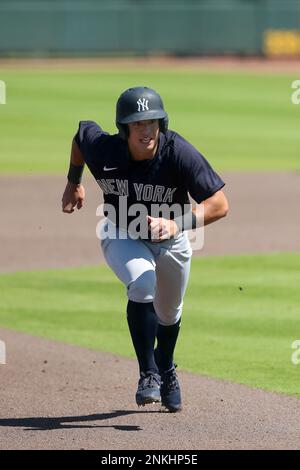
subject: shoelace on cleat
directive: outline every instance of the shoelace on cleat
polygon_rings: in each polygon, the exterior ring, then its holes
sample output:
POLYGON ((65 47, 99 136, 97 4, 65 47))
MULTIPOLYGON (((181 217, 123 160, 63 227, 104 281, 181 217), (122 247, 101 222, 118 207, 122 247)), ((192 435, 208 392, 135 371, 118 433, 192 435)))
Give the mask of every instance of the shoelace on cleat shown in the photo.
POLYGON ((163 386, 166 387, 169 391, 178 389, 179 387, 179 385, 177 375, 175 369, 174 369, 169 372, 165 373, 162 379, 163 386))
POLYGON ((160 385, 158 378, 154 375, 153 374, 145 375, 145 377, 144 374, 141 377, 139 387, 141 389, 148 388, 152 388, 156 387, 160 385))

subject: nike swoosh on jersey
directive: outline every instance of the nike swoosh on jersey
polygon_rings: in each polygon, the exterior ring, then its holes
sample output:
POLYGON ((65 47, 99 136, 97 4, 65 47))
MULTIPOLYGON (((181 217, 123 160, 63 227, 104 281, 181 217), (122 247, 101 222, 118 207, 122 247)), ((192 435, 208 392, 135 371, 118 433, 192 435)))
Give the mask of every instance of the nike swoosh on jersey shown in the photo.
POLYGON ((106 164, 103 169, 105 171, 109 171, 114 170, 119 168, 117 167, 112 167, 110 168, 106 167, 106 164))

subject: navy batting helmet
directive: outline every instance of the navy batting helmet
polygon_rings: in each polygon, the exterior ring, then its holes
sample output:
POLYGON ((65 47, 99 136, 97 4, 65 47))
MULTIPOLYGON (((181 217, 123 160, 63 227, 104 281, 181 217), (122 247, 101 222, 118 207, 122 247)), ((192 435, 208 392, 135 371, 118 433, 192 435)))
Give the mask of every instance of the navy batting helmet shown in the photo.
POLYGON ((128 139, 128 123, 144 120, 158 119, 161 132, 166 133, 168 126, 168 116, 164 109, 162 100, 159 94, 151 88, 145 87, 136 87, 128 89, 121 94, 117 102, 116 111, 116 125, 119 131, 120 138, 128 139))

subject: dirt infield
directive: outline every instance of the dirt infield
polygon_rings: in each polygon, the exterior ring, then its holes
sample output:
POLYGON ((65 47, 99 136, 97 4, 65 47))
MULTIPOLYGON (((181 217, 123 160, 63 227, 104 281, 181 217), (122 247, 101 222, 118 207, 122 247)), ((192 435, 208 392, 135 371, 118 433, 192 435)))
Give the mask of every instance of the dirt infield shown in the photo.
MULTIPOLYGON (((184 409, 180 414, 162 413, 159 405, 138 409, 135 404, 134 397, 138 374, 136 363, 131 360, 100 352, 62 344, 0 328, 0 339, 6 341, 7 365, 0 365, 1 382, 0 403, 0 449, 260 449, 299 449, 300 400, 179 371, 180 380, 182 384, 184 409)), ((55 176, 1 176, 0 181, 1 216, 0 235, 1 242, 0 259, 0 270, 4 272, 25 269, 65 267, 99 264, 101 256, 95 230, 98 219, 94 213, 100 201, 100 191, 93 179, 85 178, 87 194, 85 208, 71 215, 62 214, 60 201, 66 177, 55 176)), ((199 256, 233 253, 300 251, 299 226, 300 172, 265 174, 221 174, 227 183, 225 190, 230 202, 230 214, 227 218, 207 228, 205 246, 199 256)))
MULTIPOLYGON (((1 218, 0 233, 1 244, 0 257, 0 272, 41 268, 69 267, 87 265, 96 265, 103 260, 96 234, 96 226, 100 219, 96 215, 96 209, 101 201, 99 188, 93 178, 85 177, 86 197, 85 207, 71 215, 61 213, 61 198, 66 179, 62 176, 22 176, 8 177, 1 176, 0 181, 1 218)), ((227 184, 224 189, 230 201, 230 211, 228 217, 207 227, 205 231, 205 241, 203 250, 194 254, 199 256, 263 252, 300 251, 300 240, 298 234, 300 223, 300 215, 298 205, 300 198, 300 171, 286 173, 225 173, 221 175, 227 184)))
POLYGON ((7 365, 0 365, 1 383, 6 385, 1 387, 0 424, 0 449, 153 449, 157 450, 172 449, 299 449, 300 400, 284 396, 178 371, 182 386, 184 407, 182 413, 172 414, 163 412, 159 404, 138 409, 134 400, 137 379, 137 368, 134 362, 113 355, 62 344, 0 328, 0 337, 5 340, 7 347, 7 365))

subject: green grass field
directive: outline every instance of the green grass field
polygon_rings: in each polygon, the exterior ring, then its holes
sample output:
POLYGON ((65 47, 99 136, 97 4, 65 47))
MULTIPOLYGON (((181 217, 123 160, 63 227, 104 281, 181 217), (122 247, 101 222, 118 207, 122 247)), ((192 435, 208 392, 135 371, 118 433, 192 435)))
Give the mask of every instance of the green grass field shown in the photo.
MULTIPOLYGON (((106 68, 79 70, 66 67, 65 69, 0 70, 0 79, 6 82, 8 104, 0 106, 0 174, 65 173, 68 165, 71 139, 76 131, 79 120, 89 119, 98 121, 105 130, 115 134, 115 103, 120 93, 127 87, 145 84, 158 90, 163 97, 170 119, 170 128, 176 130, 193 143, 209 160, 218 171, 242 171, 299 170, 300 138, 299 127, 300 107, 291 104, 291 84, 297 77, 286 75, 265 75, 250 73, 229 73, 163 68, 106 68)), ((253 386, 300 396, 298 385, 300 366, 291 364, 292 342, 299 338, 300 272, 300 253, 288 254, 202 258, 194 259, 185 305, 183 326, 176 357, 180 368, 253 386)), ((0 274, 0 325, 65 342, 134 357, 125 317, 126 298, 124 290, 106 265, 88 268, 0 274)))
MULTIPOLYGON (((299 339, 300 271, 300 253, 270 255, 194 258, 190 282, 186 297, 181 334, 176 355, 180 368, 207 375, 226 379, 252 386, 300 396, 299 385, 300 366, 293 365, 291 361, 292 350, 291 345, 294 340, 299 339)), ((55 339, 60 341, 134 357, 125 316, 126 296, 124 288, 105 264, 95 268, 87 268, 4 274, 0 276, 0 325, 5 327, 55 339)))
POLYGON ((70 143, 80 120, 90 119, 99 122, 108 132, 115 133, 115 103, 120 93, 127 87, 144 84, 158 90, 164 98, 166 108, 170 116, 170 126, 192 142, 212 163, 218 171, 231 170, 299 170, 300 136, 299 129, 300 107, 291 104, 291 82, 298 77, 279 75, 260 75, 241 73, 217 73, 189 70, 155 68, 151 69, 136 68, 71 70, 67 66, 65 70, 0 70, 0 79, 6 81, 7 93, 7 105, 0 105, 0 173, 65 173, 69 157, 70 143))

